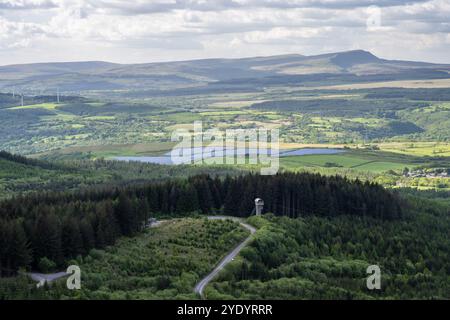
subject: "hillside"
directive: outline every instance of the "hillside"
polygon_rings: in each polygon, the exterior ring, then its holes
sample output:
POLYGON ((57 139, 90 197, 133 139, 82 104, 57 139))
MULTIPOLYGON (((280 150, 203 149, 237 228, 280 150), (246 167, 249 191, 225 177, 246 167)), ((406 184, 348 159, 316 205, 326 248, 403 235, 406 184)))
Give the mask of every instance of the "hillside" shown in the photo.
POLYGON ((52 190, 56 191, 67 190, 93 184, 95 184, 112 179, 110 175, 98 172, 94 173, 88 170, 66 167, 62 165, 48 162, 29 159, 19 156, 12 155, 6 152, 0 151, 0 199, 8 198, 19 193, 25 193, 40 190, 52 190))
POLYGON ((369 52, 361 50, 351 51, 309 56, 295 54, 264 57, 256 57, 236 59, 214 59, 136 64, 117 64, 97 61, 77 62, 44 63, 4 66, 0 68, 0 90, 5 91, 45 92, 52 93, 58 89, 62 92, 94 91, 99 90, 146 90, 148 94, 152 94, 151 90, 155 91, 193 88, 216 91, 225 90, 227 85, 240 79, 255 86, 261 85, 291 83, 314 84, 323 83, 327 84, 414 79, 444 79, 449 78, 450 65, 442 65, 427 63, 385 60, 377 57, 369 52))
POLYGON ((107 161, 100 159, 95 161, 79 160, 74 160, 59 162, 36 160, 0 151, 0 200, 10 198, 19 194, 33 193, 39 191, 73 191, 95 186, 100 187, 138 183, 143 182, 163 180, 172 177, 185 177, 191 174, 207 174, 216 175, 235 174, 240 171, 227 168, 214 166, 208 167, 197 167, 179 166, 175 168, 155 164, 143 163, 130 163, 115 161, 107 161))
MULTIPOLYGON (((92 249, 114 244, 122 236, 134 236, 144 230, 149 218, 156 216, 171 217, 218 213, 230 216, 251 216, 255 197, 261 196, 266 200, 265 209, 281 216, 298 217, 313 215, 331 217, 346 215, 358 217, 371 217, 383 220, 397 220, 403 216, 403 201, 398 195, 384 189, 379 185, 348 180, 340 177, 325 177, 320 175, 284 173, 273 176, 263 176, 250 174, 222 179, 204 175, 193 176, 186 179, 173 179, 162 182, 128 186, 121 188, 111 185, 107 188, 84 190, 77 192, 38 193, 0 202, 0 231, 15 226, 22 230, 25 245, 14 248, 24 254, 11 256, 7 249, 0 253, 0 261, 7 261, 4 268, 0 264, 0 276, 12 274, 21 267, 45 270, 40 263, 49 258, 55 266, 63 267, 68 260, 87 253, 92 249)), ((7 234, 0 232, 0 243, 14 243, 16 234, 7 234)))
POLYGON ((259 229, 252 244, 242 252, 241 256, 230 264, 206 289, 205 295, 209 299, 339 299, 347 300, 372 299, 446 299, 450 292, 447 257, 450 243, 447 236, 450 220, 444 208, 433 205, 407 220, 386 222, 371 219, 343 217, 328 219, 317 217, 306 217, 299 219, 280 218, 268 215, 264 217, 253 217, 249 219, 251 223, 258 225, 259 229), (382 277, 380 290, 367 290, 366 281, 368 265, 380 265, 382 277))

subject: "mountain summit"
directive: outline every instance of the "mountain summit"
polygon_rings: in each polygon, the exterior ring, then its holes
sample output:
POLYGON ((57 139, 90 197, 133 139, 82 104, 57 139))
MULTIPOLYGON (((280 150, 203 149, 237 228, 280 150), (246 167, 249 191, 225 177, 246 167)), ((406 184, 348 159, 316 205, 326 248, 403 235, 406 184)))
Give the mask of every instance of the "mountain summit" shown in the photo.
POLYGON ((361 50, 355 50, 351 51, 333 54, 331 56, 330 61, 335 64, 342 68, 347 68, 356 65, 360 64, 373 63, 378 63, 382 60, 371 53, 367 51, 361 50))

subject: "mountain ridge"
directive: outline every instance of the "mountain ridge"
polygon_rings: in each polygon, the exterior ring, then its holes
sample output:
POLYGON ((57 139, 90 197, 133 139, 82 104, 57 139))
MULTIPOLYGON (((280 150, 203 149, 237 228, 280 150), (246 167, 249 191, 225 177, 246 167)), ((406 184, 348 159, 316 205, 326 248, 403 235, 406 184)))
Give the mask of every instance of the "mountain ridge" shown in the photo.
POLYGON ((97 90, 101 91, 122 90, 170 90, 195 87, 204 87, 215 83, 239 81, 250 78, 252 83, 261 83, 261 79, 277 77, 285 77, 288 82, 310 81, 312 77, 317 84, 326 79, 340 77, 358 82, 361 76, 376 76, 380 79, 402 79, 425 79, 450 78, 450 64, 437 64, 422 62, 382 59, 368 51, 360 50, 349 51, 312 55, 291 54, 238 58, 215 58, 179 61, 130 64, 122 64, 100 61, 56 62, 0 66, 0 91, 9 92, 14 89, 31 92, 52 92, 58 89, 63 92, 88 91, 97 90))

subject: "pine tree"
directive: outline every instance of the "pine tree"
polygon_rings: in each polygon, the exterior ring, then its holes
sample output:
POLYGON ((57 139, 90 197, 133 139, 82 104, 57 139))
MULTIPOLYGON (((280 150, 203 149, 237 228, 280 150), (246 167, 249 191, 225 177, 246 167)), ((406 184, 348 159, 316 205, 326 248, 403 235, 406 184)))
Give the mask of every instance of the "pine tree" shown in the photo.
POLYGON ((82 253, 83 249, 83 242, 79 224, 78 220, 74 218, 70 217, 66 217, 62 223, 62 236, 61 234, 63 253, 65 258, 73 258, 82 253))
POLYGON ((80 222, 80 232, 82 237, 83 249, 83 254, 87 254, 88 253, 90 249, 94 248, 95 244, 95 236, 93 228, 91 222, 86 218, 80 222))
POLYGON ((125 193, 121 193, 118 200, 118 203, 115 209, 115 216, 116 216, 123 235, 128 236, 132 235, 136 231, 135 228, 136 223, 135 219, 136 219, 133 208, 132 204, 129 198, 125 193))
POLYGON ((21 222, 17 221, 12 223, 11 241, 10 250, 9 254, 12 261, 11 265, 13 270, 16 270, 20 268, 28 268, 30 264, 32 259, 28 240, 25 233, 21 222))
POLYGON ((199 205, 197 192, 193 185, 191 184, 185 184, 182 188, 177 201, 177 213, 181 214, 186 213, 190 213, 199 210, 199 205))
POLYGON ((9 271, 9 266, 8 255, 10 243, 10 230, 9 225, 6 220, 0 220, 0 277, 4 275, 7 275, 9 271))
POLYGON ((36 264, 41 258, 46 257, 50 259, 57 264, 61 263, 62 259, 61 240, 61 226, 59 220, 53 212, 41 214, 36 221, 33 233, 33 242, 34 260, 36 264))
POLYGON ((241 194, 238 183, 234 180, 230 182, 224 204, 224 208, 223 210, 225 215, 234 216, 238 215, 240 201, 239 201, 241 194))

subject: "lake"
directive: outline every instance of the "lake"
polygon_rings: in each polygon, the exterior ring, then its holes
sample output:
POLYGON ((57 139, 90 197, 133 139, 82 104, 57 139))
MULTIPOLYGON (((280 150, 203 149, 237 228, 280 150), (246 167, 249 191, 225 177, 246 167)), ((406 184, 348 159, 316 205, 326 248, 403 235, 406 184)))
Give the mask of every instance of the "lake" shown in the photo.
MULTIPOLYGON (((214 157, 233 156, 233 150, 235 155, 239 156, 250 155, 262 155, 266 154, 270 158, 270 150, 262 149, 242 148, 232 149, 200 147, 198 148, 192 148, 191 156, 185 163, 191 163, 191 160, 198 161, 202 159, 202 155, 204 159, 214 157)), ((298 149, 280 150, 279 155, 281 157, 295 156, 312 155, 337 154, 345 151, 341 149, 317 148, 304 148, 302 149, 298 149)), ((171 158, 171 151, 161 156, 117 156, 112 158, 113 160, 124 161, 132 161, 148 163, 173 165, 174 163, 171 158)), ((185 150, 179 149, 180 157, 185 150)))

